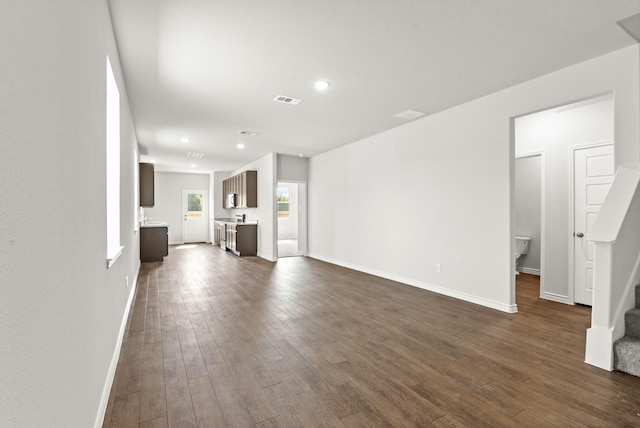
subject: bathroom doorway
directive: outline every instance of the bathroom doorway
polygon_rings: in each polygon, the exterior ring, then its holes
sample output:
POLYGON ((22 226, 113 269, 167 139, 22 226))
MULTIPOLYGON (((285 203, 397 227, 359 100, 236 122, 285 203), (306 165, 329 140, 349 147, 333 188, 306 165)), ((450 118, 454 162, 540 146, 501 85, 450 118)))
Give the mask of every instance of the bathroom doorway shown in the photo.
MULTIPOLYGON (((568 304, 576 303, 574 292, 574 221, 573 208, 574 204, 573 155, 576 149, 613 142, 614 118, 614 98, 612 92, 602 95, 546 110, 518 117, 513 120, 514 132, 514 190, 517 191, 516 178, 521 160, 541 154, 541 225, 539 242, 540 248, 540 297, 568 304)), ((518 196, 514 193, 513 236, 525 233, 519 229, 515 206, 518 196)))
POLYGON ((527 253, 520 256, 515 262, 517 275, 521 273, 538 276, 541 290, 543 286, 544 280, 542 265, 544 260, 542 251, 543 247, 544 227, 544 193, 545 185, 543 172, 545 164, 544 151, 516 155, 515 166, 515 236, 530 238, 527 253))
POLYGON ((277 203, 277 242, 278 258, 287 257, 305 256, 306 240, 306 183, 296 182, 278 182, 276 191, 277 203))

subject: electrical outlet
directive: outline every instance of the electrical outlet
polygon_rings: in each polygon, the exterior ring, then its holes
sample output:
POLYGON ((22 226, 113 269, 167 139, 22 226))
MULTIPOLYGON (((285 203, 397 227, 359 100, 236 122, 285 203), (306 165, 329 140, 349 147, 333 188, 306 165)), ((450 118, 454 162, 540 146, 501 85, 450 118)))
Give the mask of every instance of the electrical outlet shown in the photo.
POLYGON ((435 265, 435 269, 437 273, 441 273, 442 271, 442 267, 440 263, 439 263, 435 265))
POLYGON ((125 276, 125 289, 128 289, 129 287, 129 280, 128 276, 125 276))

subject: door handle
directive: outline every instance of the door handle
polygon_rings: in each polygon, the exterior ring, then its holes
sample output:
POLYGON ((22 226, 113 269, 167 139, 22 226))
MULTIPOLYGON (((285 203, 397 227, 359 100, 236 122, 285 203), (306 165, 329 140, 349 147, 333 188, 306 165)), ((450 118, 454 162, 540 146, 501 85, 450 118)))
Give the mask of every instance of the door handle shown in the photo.
POLYGON ((575 234, 575 236, 580 238, 584 237, 584 234, 580 232, 579 232, 575 234))

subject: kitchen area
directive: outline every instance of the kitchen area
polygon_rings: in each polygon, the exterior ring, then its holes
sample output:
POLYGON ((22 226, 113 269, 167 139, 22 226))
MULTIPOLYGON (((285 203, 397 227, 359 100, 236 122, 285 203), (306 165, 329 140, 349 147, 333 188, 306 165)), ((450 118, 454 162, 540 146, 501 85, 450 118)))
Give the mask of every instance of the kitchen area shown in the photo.
MULTIPOLYGON (((227 218, 214 218, 213 244, 238 256, 257 256, 258 224, 257 220, 247 220, 247 214, 243 213, 227 218)), ((221 181, 222 207, 226 210, 232 210, 252 208, 258 208, 257 178, 258 172, 254 170, 247 170, 221 181)))
MULTIPOLYGON (((209 243, 234 255, 259 257, 274 262, 278 259, 277 235, 278 231, 278 208, 275 194, 277 165, 282 162, 282 177, 291 180, 301 181, 306 178, 306 159, 289 156, 269 154, 233 172, 219 171, 204 173, 194 173, 167 171, 155 164, 155 171, 148 174, 155 183, 150 185, 140 172, 140 188, 144 187, 144 181, 152 191, 147 193, 141 190, 139 221, 140 227, 146 229, 143 233, 156 232, 164 227, 163 236, 166 241, 161 247, 168 247, 170 253, 172 246, 190 243, 209 243), (204 230, 204 235, 198 233, 197 238, 191 238, 187 225, 204 219, 197 230, 204 230), (145 201, 142 193, 156 195, 153 199, 145 201)), ((154 166, 146 165, 150 172, 154 166)), ((143 244, 142 253, 148 247, 143 244)), ((157 254, 150 257, 160 258, 157 254)))
POLYGON ((155 171, 154 165, 149 163, 140 163, 140 211, 139 215, 140 257, 142 262, 162 262, 169 253, 169 245, 202 242, 209 242, 216 246, 237 256, 256 256, 258 252, 258 221, 253 208, 257 208, 257 170, 248 170, 215 182, 202 179, 193 174, 189 175, 155 171), (204 230, 204 234, 191 234, 187 226, 192 223, 204 230), (184 189, 186 187, 200 187, 200 191, 184 189), (183 204, 179 199, 181 191, 183 204), (204 227, 198 225, 199 221, 204 227))

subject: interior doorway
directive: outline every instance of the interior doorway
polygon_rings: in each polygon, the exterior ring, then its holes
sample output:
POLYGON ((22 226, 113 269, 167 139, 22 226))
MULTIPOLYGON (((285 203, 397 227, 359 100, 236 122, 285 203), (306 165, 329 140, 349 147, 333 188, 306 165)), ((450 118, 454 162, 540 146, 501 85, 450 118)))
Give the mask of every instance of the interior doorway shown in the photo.
POLYGON ((537 276, 539 280, 540 288, 543 288, 545 255, 543 251, 544 247, 545 179, 543 172, 545 171, 545 162, 544 151, 531 153, 516 155, 515 168, 515 236, 529 238, 527 252, 516 259, 516 275, 522 273, 537 276))
MULTIPOLYGON (((542 204, 540 244, 541 248, 540 267, 540 297, 568 304, 581 303, 576 297, 574 282, 576 272, 574 252, 576 250, 574 232, 581 232, 585 238, 587 234, 584 230, 576 231, 574 225, 574 151, 590 146, 601 146, 606 143, 612 144, 614 127, 614 98, 612 92, 602 95, 542 111, 514 118, 513 123, 514 147, 513 179, 514 197, 512 220, 512 239, 515 246, 515 237, 519 232, 516 218, 515 195, 515 182, 517 159, 543 152, 542 180, 543 186, 541 197, 542 204)), ((588 246, 578 248, 587 254, 588 246)), ((581 270, 588 274, 588 267, 581 270)), ((512 286, 515 292, 515 279, 512 286)), ((598 160, 598 169, 602 166, 598 160)), ((514 291, 514 304, 516 295, 514 291)))
POLYGON ((306 183, 300 182, 278 182, 276 194, 277 196, 277 242, 278 258, 285 257, 305 256, 306 252, 306 183))

